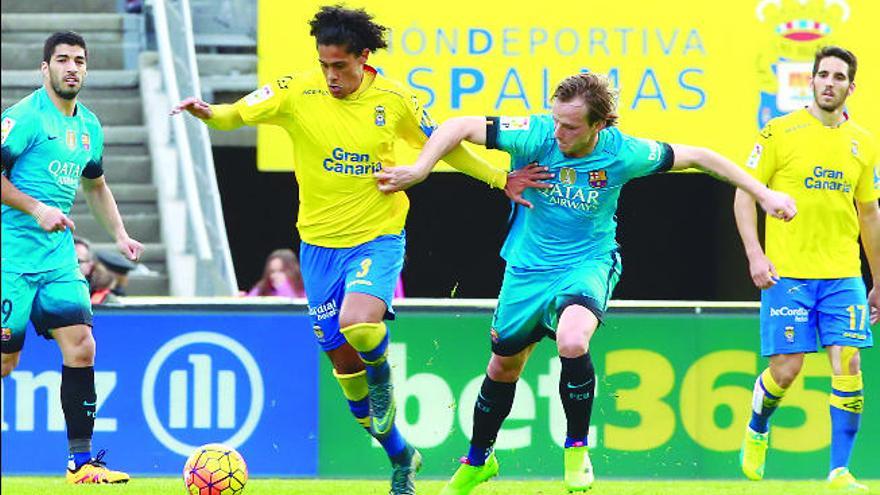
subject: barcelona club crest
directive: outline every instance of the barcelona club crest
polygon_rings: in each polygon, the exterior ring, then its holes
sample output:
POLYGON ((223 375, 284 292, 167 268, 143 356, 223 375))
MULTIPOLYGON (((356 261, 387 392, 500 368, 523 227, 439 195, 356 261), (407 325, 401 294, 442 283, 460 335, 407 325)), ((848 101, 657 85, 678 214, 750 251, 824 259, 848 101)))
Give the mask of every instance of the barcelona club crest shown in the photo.
POLYGON ((386 121, 385 110, 384 106, 380 105, 375 107, 375 114, 374 121, 376 126, 384 126, 386 121))
POLYGON ((562 167, 559 172, 559 179, 561 183, 570 185, 575 183, 577 178, 577 174, 574 168, 567 167, 562 167))
POLYGON ((606 186, 608 181, 607 178, 607 174, 605 170, 601 169, 588 172, 588 182, 591 187, 596 188, 602 188, 606 186))
POLYGON ((66 144, 69 149, 74 150, 76 147, 76 134, 74 130, 68 129, 66 133, 66 144))

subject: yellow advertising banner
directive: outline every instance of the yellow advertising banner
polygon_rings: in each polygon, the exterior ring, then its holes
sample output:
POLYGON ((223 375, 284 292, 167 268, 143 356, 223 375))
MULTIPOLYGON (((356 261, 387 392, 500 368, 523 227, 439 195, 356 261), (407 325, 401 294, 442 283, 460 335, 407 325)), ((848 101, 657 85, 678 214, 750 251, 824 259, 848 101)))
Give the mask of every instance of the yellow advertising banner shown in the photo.
MULTIPOLYGON (((873 0, 738 0, 730 2, 619 0, 612 3, 581 0, 540 2, 451 0, 429 4, 396 0, 354 0, 345 5, 368 10, 379 24, 389 27, 388 48, 372 55, 368 61, 386 76, 412 86, 436 122, 459 115, 523 115, 549 112, 550 98, 558 81, 580 70, 607 74, 620 88, 620 130, 631 135, 709 147, 738 162, 745 161, 760 127, 769 119, 810 103, 809 81, 815 49, 820 46, 837 43, 853 51, 859 58, 856 93, 847 102, 851 117, 874 134, 880 131, 880 43, 870 34, 880 20, 880 2, 873 0)), ((325 0, 260 0, 258 32, 259 75, 261 83, 289 73, 318 67, 314 41, 309 35, 308 22, 325 0)), ((284 131, 263 126, 258 131, 258 163, 260 170, 292 170, 291 145, 284 131)), ((398 148, 398 163, 410 163, 418 153, 401 142, 398 148)), ((504 153, 479 151, 499 167, 507 168, 509 159, 504 153)))

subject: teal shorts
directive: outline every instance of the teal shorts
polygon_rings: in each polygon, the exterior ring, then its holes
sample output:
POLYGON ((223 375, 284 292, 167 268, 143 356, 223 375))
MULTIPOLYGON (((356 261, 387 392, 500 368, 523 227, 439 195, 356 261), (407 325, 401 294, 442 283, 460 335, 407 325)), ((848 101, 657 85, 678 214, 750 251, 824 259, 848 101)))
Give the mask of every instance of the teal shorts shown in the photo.
POLYGON ((92 314, 88 284, 77 265, 39 273, 22 273, 2 271, 2 301, 0 301, 2 332, 0 336, 0 352, 5 353, 16 353, 22 349, 28 320, 32 322, 37 333, 48 339, 52 339, 51 330, 58 328, 79 324, 92 325, 92 314))
POLYGON ((570 305, 584 306, 596 315, 601 323, 609 300, 622 272, 619 254, 615 251, 603 259, 585 261, 578 266, 547 269, 529 269, 510 266, 506 268, 501 290, 490 333, 493 353, 503 356, 510 356, 518 353, 530 345, 548 336, 555 339, 555 330, 562 311, 570 305))

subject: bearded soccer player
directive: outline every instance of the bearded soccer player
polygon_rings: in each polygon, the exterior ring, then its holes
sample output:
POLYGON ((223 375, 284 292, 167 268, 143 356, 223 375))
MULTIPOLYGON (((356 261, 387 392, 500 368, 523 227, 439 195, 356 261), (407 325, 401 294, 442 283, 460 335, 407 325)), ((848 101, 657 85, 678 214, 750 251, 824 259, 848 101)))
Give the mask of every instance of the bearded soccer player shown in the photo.
POLYGON ((66 424, 69 447, 67 481, 71 483, 120 483, 130 480, 127 474, 106 469, 103 450, 92 458, 91 445, 97 402, 94 373, 95 343, 92 333, 92 314, 88 284, 79 269, 72 233, 75 224, 68 218, 80 182, 90 210, 116 241, 117 248, 130 259, 136 260, 144 247, 128 236, 113 196, 103 177, 103 131, 97 117, 76 99, 87 73, 87 52, 85 40, 74 32, 54 33, 45 41, 42 64, 43 86, 2 113, 2 377, 7 376, 18 364, 29 319, 39 335, 57 341, 62 354, 61 403, 66 424))
MULTIPOLYGON (((317 340, 333 364, 334 372, 355 418, 382 444, 392 464, 391 495, 415 493, 413 478, 421 463, 421 455, 405 441, 395 425, 395 409, 386 354, 390 337, 383 320, 393 318, 392 295, 403 261, 405 242, 404 225, 409 203, 404 193, 385 195, 377 189, 374 173, 395 165, 394 142, 402 138, 414 147, 422 147, 435 127, 416 96, 402 84, 386 79, 366 63, 371 53, 386 46, 383 26, 377 25, 365 11, 323 6, 310 22, 321 69, 282 77, 231 105, 210 105, 193 97, 182 101, 171 113, 185 110, 215 128, 227 130, 245 125, 268 124, 284 127, 294 144, 294 161, 301 201, 297 225, 302 239, 300 257, 309 309, 317 340)), ((526 185, 535 185, 528 177, 543 177, 537 166, 530 169, 533 174, 506 174, 459 147, 444 157, 450 164, 522 201, 519 194, 526 185)))
POLYGON ((511 219, 511 227, 501 253, 507 264, 491 331, 492 353, 474 409, 474 423, 469 452, 441 495, 467 495, 480 483, 498 474, 499 464, 493 449, 498 432, 513 403, 516 383, 536 343, 548 336, 555 339, 561 363, 559 393, 568 424, 563 457, 565 489, 584 492, 592 486, 594 476, 588 453, 588 432, 594 395, 595 373, 589 353, 589 341, 604 317, 609 299, 621 273, 621 263, 615 238, 617 202, 623 185, 634 178, 696 166, 723 178, 753 194, 767 211, 787 220, 797 214, 792 200, 786 195, 768 189, 725 158, 707 149, 626 136, 616 128, 616 94, 604 77, 591 73, 570 76, 560 83, 553 96, 552 114, 526 117, 462 117, 448 120, 434 133, 413 167, 400 167, 380 173, 380 189, 387 191, 405 188, 425 178, 439 158, 463 140, 508 152, 515 170, 532 161, 548 167, 553 176, 548 189, 528 189, 524 196, 534 207, 515 206, 511 219))
POLYGON ((833 373, 829 401, 832 428, 829 485, 836 488, 866 490, 847 469, 859 425, 864 401, 859 349, 873 346, 870 324, 875 323, 880 315, 880 213, 877 202, 880 192, 877 151, 872 135, 852 121, 844 109, 847 98, 855 91, 856 55, 841 47, 825 47, 816 52, 812 73, 813 101, 808 107, 770 121, 761 132, 746 168, 755 178, 796 198, 801 211, 796 220, 784 224, 769 218, 766 223, 766 254, 758 240, 754 202, 738 192, 734 206, 738 228, 745 248, 752 280, 761 291, 760 331, 762 355, 769 357, 769 365, 755 381, 751 415, 741 452, 741 469, 750 480, 763 479, 770 419, 803 366, 804 354, 816 352, 821 344, 827 351, 833 373), (869 296, 861 276, 859 234, 874 278, 869 296))

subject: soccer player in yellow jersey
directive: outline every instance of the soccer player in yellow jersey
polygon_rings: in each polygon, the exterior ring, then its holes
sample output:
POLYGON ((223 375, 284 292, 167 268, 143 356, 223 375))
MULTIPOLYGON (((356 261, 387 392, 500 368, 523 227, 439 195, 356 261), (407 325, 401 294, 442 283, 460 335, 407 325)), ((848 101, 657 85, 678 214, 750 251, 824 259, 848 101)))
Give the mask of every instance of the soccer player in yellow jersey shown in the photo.
POLYGON ((762 355, 769 356, 769 366, 756 380, 752 404, 753 410, 741 453, 742 471, 753 481, 763 478, 770 418, 803 366, 804 353, 816 352, 819 344, 827 349, 833 373, 829 400, 832 429, 829 483, 832 487, 868 490, 847 471, 864 401, 859 349, 873 346, 870 325, 878 320, 880 305, 880 212, 877 201, 880 196, 877 148, 871 135, 852 121, 844 111, 845 100, 854 92, 857 61, 854 54, 840 47, 825 47, 816 52, 811 83, 814 101, 806 108, 770 121, 762 131, 747 164, 747 170, 771 188, 789 193, 798 203, 799 215, 787 224, 768 217, 765 235, 766 255, 758 239, 754 199, 737 190, 734 208, 738 227, 749 262, 750 274, 756 286, 762 289, 760 318, 762 355), (868 296, 861 275, 859 232, 873 276, 873 286, 868 296))
MULTIPOLYGON (((172 110, 172 115, 185 110, 217 129, 233 129, 243 125, 272 124, 284 128, 294 143, 294 162, 301 200, 297 225, 302 239, 300 260, 314 331, 321 346, 331 360, 338 381, 354 416, 384 447, 393 465, 391 495, 415 494, 413 478, 421 463, 421 455, 404 440, 394 423, 395 410, 386 355, 389 339, 383 320, 393 318, 392 293, 403 262, 405 241, 404 226, 409 204, 405 193, 386 194, 378 190, 374 174, 395 164, 394 142, 401 138, 420 149, 435 127, 419 100, 407 87, 383 77, 366 62, 371 53, 386 46, 383 36, 386 28, 373 22, 369 13, 337 7, 322 7, 309 24, 316 43, 321 70, 280 77, 231 105, 210 105, 196 98, 185 99, 172 110)), ((539 186, 533 179, 548 178, 538 166, 509 175, 469 153, 464 147, 458 147, 444 157, 452 166, 505 191, 515 201, 524 202, 520 194, 525 186, 539 186)))

